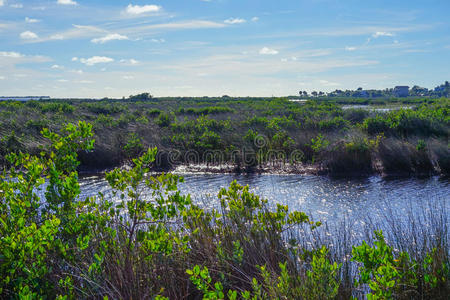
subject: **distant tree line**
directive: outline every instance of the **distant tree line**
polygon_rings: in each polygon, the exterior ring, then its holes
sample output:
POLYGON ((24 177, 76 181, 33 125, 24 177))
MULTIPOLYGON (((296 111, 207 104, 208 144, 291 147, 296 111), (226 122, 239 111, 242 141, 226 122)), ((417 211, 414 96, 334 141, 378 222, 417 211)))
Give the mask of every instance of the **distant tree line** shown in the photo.
POLYGON ((128 100, 137 101, 142 101, 149 100, 153 99, 153 97, 150 93, 146 92, 147 93, 143 93, 135 95, 130 95, 128 98, 128 100))
MULTIPOLYGON (((392 97, 396 97, 395 90, 394 88, 387 88, 383 90, 369 89, 371 90, 365 90, 360 87, 355 90, 342 90, 336 89, 335 91, 327 93, 320 91, 314 91, 310 93, 306 91, 299 91, 300 97, 353 97, 363 98, 392 97)), ((438 86, 432 89, 425 88, 420 86, 416 85, 409 89, 409 96, 416 97, 450 97, 450 84, 447 80, 445 83, 438 86)))

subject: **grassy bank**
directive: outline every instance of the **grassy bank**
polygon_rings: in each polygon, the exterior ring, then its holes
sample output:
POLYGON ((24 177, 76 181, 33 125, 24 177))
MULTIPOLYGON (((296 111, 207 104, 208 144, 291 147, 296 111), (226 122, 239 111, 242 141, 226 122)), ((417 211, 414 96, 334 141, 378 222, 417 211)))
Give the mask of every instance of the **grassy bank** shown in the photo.
POLYGON ((368 223, 366 236, 356 241, 350 234, 350 226, 343 221, 341 228, 331 228, 283 205, 270 208, 267 202, 235 182, 218 192, 219 210, 205 210, 191 203, 189 196, 180 194, 176 186, 183 178, 170 174, 163 174, 156 177, 145 177, 157 155, 157 149, 148 149, 141 157, 134 159, 130 170, 116 169, 105 174, 116 201, 101 194, 87 199, 77 199, 79 194, 77 153, 94 149, 90 124, 80 122, 77 126, 68 124, 60 135, 44 129, 43 133, 50 147, 37 156, 10 153, 6 158, 12 167, 2 175, 0 183, 0 294, 1 298, 116 299, 346 299, 353 297, 375 299, 447 299, 450 289, 448 223, 445 204, 431 203, 429 209, 420 210, 419 215, 410 214, 410 222, 404 224, 391 211, 386 216, 387 232, 376 231, 380 225, 368 223), (41 188, 45 191, 46 201, 42 201, 35 193, 41 188), (152 192, 144 194, 144 186, 152 192))
POLYGON ((93 124, 96 142, 94 151, 87 154, 80 153, 81 167, 85 170, 100 170, 115 167, 142 153, 148 147, 158 146, 157 166, 168 169, 174 166, 187 163, 232 164, 237 171, 253 172, 273 161, 310 167, 317 172, 335 175, 368 174, 376 172, 385 174, 410 175, 448 174, 450 167, 450 153, 448 145, 449 129, 449 99, 387 99, 383 100, 353 99, 316 99, 303 103, 276 98, 166 98, 156 99, 136 96, 129 99, 117 100, 62 100, 18 102, 0 102, 0 160, 5 164, 4 155, 20 150, 37 155, 45 143, 40 134, 43 127, 58 131, 67 122, 87 121, 93 124), (405 105, 405 101, 414 108, 393 110, 386 113, 361 109, 342 109, 341 104, 405 105))

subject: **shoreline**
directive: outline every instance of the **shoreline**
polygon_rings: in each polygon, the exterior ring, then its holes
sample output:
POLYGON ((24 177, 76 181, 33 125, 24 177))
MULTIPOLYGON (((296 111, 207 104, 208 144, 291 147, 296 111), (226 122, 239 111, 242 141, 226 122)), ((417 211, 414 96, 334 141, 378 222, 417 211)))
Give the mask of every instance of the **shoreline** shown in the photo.
MULTIPOLYGON (((409 172, 391 172, 387 173, 381 168, 374 168, 369 172, 358 171, 352 172, 332 173, 322 167, 318 164, 313 165, 309 164, 292 164, 268 163, 260 166, 248 167, 241 167, 231 164, 223 164, 219 165, 209 164, 181 164, 167 168, 155 167, 151 168, 151 174, 157 174, 163 172, 177 174, 238 174, 285 175, 300 175, 327 176, 331 178, 364 178, 374 176, 378 176, 389 179, 402 178, 428 178, 436 176, 447 178, 450 176, 436 171, 430 172, 413 173, 409 172)), ((103 169, 81 166, 78 171, 81 177, 96 176, 100 176, 118 167, 112 167, 103 169)), ((117 168, 130 168, 129 164, 123 164, 117 168)))

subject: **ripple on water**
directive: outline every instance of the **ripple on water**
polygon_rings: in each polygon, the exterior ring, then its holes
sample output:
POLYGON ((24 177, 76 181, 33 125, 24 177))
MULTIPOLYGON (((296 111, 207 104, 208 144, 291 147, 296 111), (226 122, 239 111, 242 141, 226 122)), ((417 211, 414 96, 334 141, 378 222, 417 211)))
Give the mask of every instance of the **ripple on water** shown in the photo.
MULTIPOLYGON (((246 175, 224 174, 184 174, 185 181, 179 187, 182 193, 190 194, 194 202, 207 208, 218 207, 219 203, 217 195, 220 189, 227 187, 235 179, 241 184, 250 186, 251 191, 268 200, 271 205, 278 203, 289 206, 293 210, 300 210, 310 214, 313 219, 332 223, 336 223, 346 217, 356 226, 363 226, 368 219, 375 220, 385 216, 389 213, 394 212, 400 215, 409 211, 425 211, 428 203, 438 200, 448 203, 450 192, 450 181, 434 177, 427 179, 394 179, 386 180, 378 176, 361 179, 348 180, 308 175, 272 175, 264 174, 246 175)), ((104 179, 99 177, 90 177, 81 179, 82 197, 93 196, 100 191, 106 195, 110 195, 108 186, 104 179)), ((446 205, 447 217, 450 206, 446 205)))

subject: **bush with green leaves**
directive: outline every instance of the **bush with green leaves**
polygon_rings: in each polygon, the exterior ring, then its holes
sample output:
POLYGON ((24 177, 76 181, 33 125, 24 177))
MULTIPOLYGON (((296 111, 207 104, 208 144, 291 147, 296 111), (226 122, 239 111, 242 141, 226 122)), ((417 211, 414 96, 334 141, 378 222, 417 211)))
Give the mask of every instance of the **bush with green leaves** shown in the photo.
POLYGON ((74 112, 75 111, 75 107, 67 103, 61 102, 50 103, 52 102, 48 103, 44 103, 39 106, 39 107, 43 113, 49 113, 47 112, 57 113, 57 112, 69 114, 74 112))
POLYGON ((0 284, 0 294, 9 297, 16 295, 20 297, 35 297, 56 295, 55 282, 46 278, 55 270, 55 256, 67 263, 75 258, 77 239, 82 235, 83 227, 76 215, 77 204, 75 200, 79 193, 79 187, 76 169, 78 165, 76 151, 82 149, 87 150, 91 149, 94 141, 90 139, 92 126, 80 121, 77 126, 70 124, 64 128, 64 137, 44 129, 42 133, 47 138, 51 140, 52 144, 47 155, 43 152, 39 157, 21 153, 11 153, 6 157, 12 166, 9 170, 1 175, 0 188, 0 214, 1 218, 0 231, 0 273, 2 277, 0 284), (46 181, 45 194, 46 200, 42 201, 37 194, 38 190, 43 189, 46 181))
POLYGON ((125 153, 126 157, 130 159, 133 158, 138 157, 140 154, 144 149, 142 142, 142 139, 134 133, 132 133, 128 138, 127 142, 123 148, 125 153))
POLYGON ((330 142, 321 134, 319 134, 316 138, 312 138, 311 141, 310 147, 314 152, 315 153, 312 158, 312 163, 314 163, 317 157, 317 155, 319 155, 329 146, 330 142))
POLYGON ((388 133, 390 129, 389 122, 390 121, 386 120, 383 116, 378 116, 374 117, 370 117, 364 120, 362 127, 366 130, 368 134, 373 135, 383 133, 388 133))
POLYGON ((173 255, 175 251, 186 252, 186 236, 179 231, 167 227, 171 219, 178 219, 190 203, 189 196, 181 196, 176 187, 182 178, 169 174, 148 178, 144 177, 156 155, 156 149, 150 149, 141 157, 133 160, 134 167, 128 171, 116 169, 105 176, 113 191, 122 201, 117 203, 102 196, 78 200, 79 192, 77 151, 93 149, 91 125, 81 122, 76 125, 68 124, 64 129, 64 136, 44 129, 42 133, 51 143, 48 151, 36 157, 20 153, 7 155, 12 167, 3 174, 0 184, 0 273, 2 277, 0 284, 0 295, 38 298, 56 297, 59 293, 72 297, 83 294, 92 296, 109 295, 113 298, 139 298, 153 288, 154 296, 160 292, 163 284, 155 286, 155 278, 151 272, 145 281, 141 275, 144 270, 150 271, 152 259, 159 261, 162 255, 173 255), (153 190, 152 199, 145 198, 142 193, 142 183, 153 190), (45 202, 36 193, 41 189, 45 189, 45 202), (122 287, 124 281, 130 286, 122 287), (98 290, 99 283, 103 289, 98 290))
POLYGON ((163 112, 165 113, 160 113, 156 119, 156 124, 160 126, 161 127, 168 127, 172 122, 173 118, 170 114, 163 112))
POLYGON ((220 134, 224 129, 229 129, 230 126, 228 121, 219 121, 212 119, 208 116, 203 115, 193 120, 187 120, 184 122, 176 122, 171 125, 171 130, 175 133, 170 140, 184 150, 196 150, 200 152, 207 150, 215 150, 221 148, 222 140, 220 134))
POLYGON ((200 115, 217 114, 230 113, 234 111, 234 110, 228 107, 214 106, 208 106, 210 107, 196 108, 191 108, 193 107, 187 108, 181 107, 178 111, 179 114, 194 115, 200 115))

